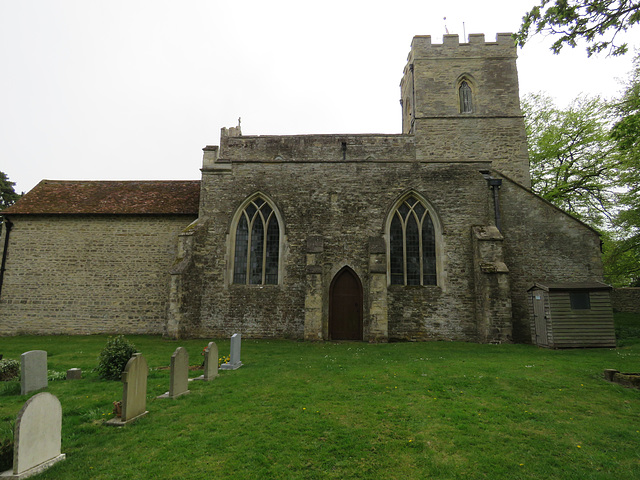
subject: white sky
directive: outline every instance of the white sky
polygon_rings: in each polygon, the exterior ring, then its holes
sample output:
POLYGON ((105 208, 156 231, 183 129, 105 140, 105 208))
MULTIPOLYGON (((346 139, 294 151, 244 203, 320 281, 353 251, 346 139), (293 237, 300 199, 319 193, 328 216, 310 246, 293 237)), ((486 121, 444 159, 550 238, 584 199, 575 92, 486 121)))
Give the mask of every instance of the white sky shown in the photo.
MULTIPOLYGON (((475 0, 443 1, 421 0, 324 0, 320 2, 274 0, 0 0, 0 169, 16 184, 16 192, 27 191, 42 179, 91 180, 172 179, 199 179, 203 146, 219 144, 219 128, 235 126, 241 116, 243 134, 368 133, 400 133, 401 119, 399 84, 413 35, 432 35, 434 43, 441 43, 446 23, 449 33, 474 33, 484 33, 487 41, 494 41, 496 32, 517 32, 523 15, 539 0, 475 0)), ((587 58, 583 48, 566 49, 557 57, 548 50, 551 40, 540 37, 520 51, 518 63, 521 94, 543 90, 564 104, 580 93, 610 97, 617 95, 632 66, 633 52, 622 58, 587 58)), ((638 28, 629 35, 632 45, 640 46, 638 28)))

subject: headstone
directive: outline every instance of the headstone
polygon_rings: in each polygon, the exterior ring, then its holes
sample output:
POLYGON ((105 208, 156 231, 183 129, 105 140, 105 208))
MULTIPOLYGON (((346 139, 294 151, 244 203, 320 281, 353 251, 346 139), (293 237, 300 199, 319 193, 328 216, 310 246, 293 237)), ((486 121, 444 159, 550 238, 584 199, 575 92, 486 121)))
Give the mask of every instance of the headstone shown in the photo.
POLYGON ((34 350, 26 352, 21 355, 21 394, 24 395, 30 392, 48 387, 47 368, 47 352, 42 350, 34 350))
POLYGON ((219 375, 218 373, 219 365, 218 350, 217 346, 215 342, 209 342, 207 347, 204 352, 205 352, 204 370, 203 379, 205 381, 211 381, 219 375))
POLYGON ((159 398, 174 398, 189 393, 188 386, 188 379, 189 358, 187 350, 183 347, 178 347, 173 354, 170 361, 170 387, 168 392, 158 397, 159 398))
POLYGON ((22 479, 39 473, 65 458, 65 454, 61 454, 61 435, 62 411, 59 399, 46 391, 32 396, 24 405, 18 414, 15 426, 13 468, 1 474, 0 479, 22 479))
POLYGON ((122 408, 120 417, 116 417, 108 421, 106 425, 119 426, 125 425, 147 414, 146 407, 147 380, 148 370, 148 366, 146 360, 141 353, 135 353, 128 361, 122 374, 123 388, 122 408))
POLYGON ((234 370, 239 368, 243 365, 240 359, 241 343, 241 334, 233 334, 231 338, 230 347, 230 361, 220 366, 220 370, 234 370))
POLYGON ((218 350, 217 345, 213 342, 209 342, 207 346, 203 351, 204 359, 204 373, 200 376, 189 380, 198 380, 211 381, 219 375, 218 372, 219 359, 218 358, 218 350))
POLYGON ((80 379, 82 378, 82 370, 79 368, 73 368, 66 371, 66 378, 67 380, 80 379))

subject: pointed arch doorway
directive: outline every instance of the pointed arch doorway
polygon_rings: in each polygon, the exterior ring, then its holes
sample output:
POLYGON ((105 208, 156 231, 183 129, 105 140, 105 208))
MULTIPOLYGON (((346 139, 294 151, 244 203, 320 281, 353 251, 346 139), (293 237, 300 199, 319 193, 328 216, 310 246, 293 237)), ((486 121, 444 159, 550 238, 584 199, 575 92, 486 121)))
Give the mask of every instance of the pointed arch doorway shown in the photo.
POLYGON ((343 267, 335 276, 330 285, 329 312, 329 335, 331 340, 363 340, 363 296, 362 285, 356 273, 350 267, 343 267))

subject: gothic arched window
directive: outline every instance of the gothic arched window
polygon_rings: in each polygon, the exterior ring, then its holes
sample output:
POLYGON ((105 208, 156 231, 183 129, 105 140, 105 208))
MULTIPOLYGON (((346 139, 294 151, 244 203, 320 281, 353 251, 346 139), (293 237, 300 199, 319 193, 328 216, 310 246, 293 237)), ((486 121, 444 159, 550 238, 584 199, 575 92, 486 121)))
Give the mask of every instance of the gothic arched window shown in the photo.
POLYGON ((436 239, 434 226, 430 215, 424 204, 415 195, 411 195, 402 201, 392 214, 389 232, 390 278, 392 285, 437 285, 436 262, 436 239))
POLYGON ((248 202, 240 214, 237 223, 235 234, 233 274, 233 284, 278 284, 278 277, 280 242, 280 225, 273 209, 262 197, 257 197, 248 202))
POLYGON ((462 113, 472 113, 473 109, 472 96, 472 90, 468 82, 465 80, 460 83, 459 89, 460 111, 462 113))

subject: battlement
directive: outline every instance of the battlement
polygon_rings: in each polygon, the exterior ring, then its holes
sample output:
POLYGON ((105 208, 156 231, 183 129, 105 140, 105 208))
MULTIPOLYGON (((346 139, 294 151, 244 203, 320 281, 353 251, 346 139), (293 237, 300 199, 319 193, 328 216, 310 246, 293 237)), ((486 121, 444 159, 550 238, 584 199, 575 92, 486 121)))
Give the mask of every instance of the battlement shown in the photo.
POLYGON ((485 34, 470 34, 468 37, 468 42, 459 43, 459 35, 455 34, 448 34, 443 36, 443 43, 439 44, 434 44, 430 35, 419 35, 414 37, 412 41, 411 51, 408 57, 409 64, 413 58, 434 57, 444 57, 453 56, 457 57, 466 56, 516 56, 516 44, 511 33, 498 33, 494 42, 485 41, 485 34))

